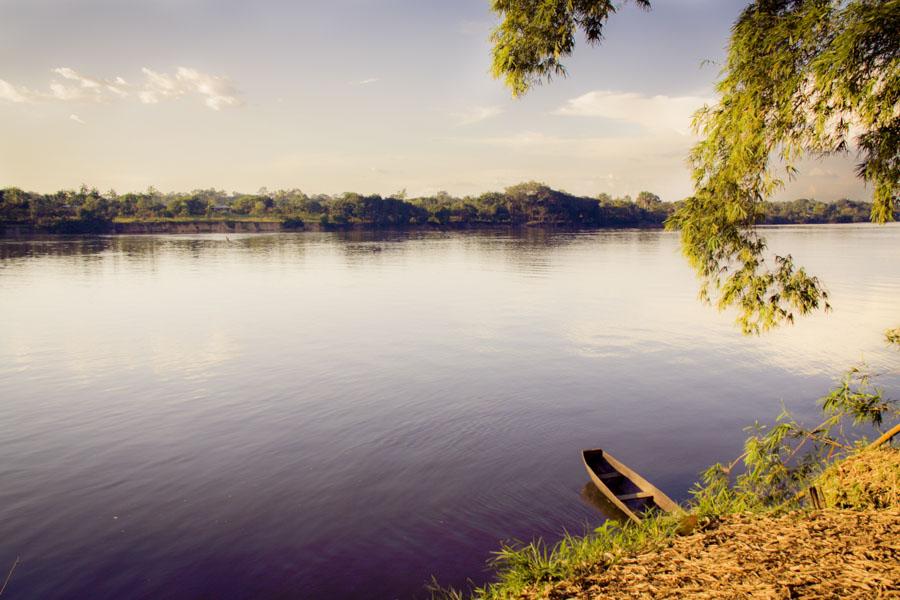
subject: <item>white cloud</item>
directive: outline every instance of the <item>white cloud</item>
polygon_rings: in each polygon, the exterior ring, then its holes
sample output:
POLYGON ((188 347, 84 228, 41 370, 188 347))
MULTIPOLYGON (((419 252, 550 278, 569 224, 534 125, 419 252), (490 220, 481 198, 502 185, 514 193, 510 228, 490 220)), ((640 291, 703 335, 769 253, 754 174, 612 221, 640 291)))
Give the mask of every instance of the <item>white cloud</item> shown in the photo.
POLYGON ((638 93, 602 91, 591 92, 570 100, 553 114, 572 116, 600 117, 633 123, 652 131, 674 131, 682 135, 688 135, 691 130, 691 121, 694 112, 705 104, 710 103, 712 99, 696 96, 668 96, 664 95, 646 96, 638 93))
POLYGON ((53 69, 54 72, 66 79, 77 82, 80 87, 95 90, 101 89, 102 85, 98 80, 83 76, 69 67, 61 67, 53 69))
POLYGON ((120 77, 110 80, 100 79, 84 75, 68 67, 53 68, 53 72, 60 76, 69 83, 51 82, 50 87, 52 97, 59 100, 70 101, 87 101, 104 102, 114 97, 124 98, 129 95, 127 82, 120 77))
POLYGON ((153 104, 165 99, 177 99, 189 95, 200 96, 208 108, 218 111, 223 108, 240 106, 242 102, 235 88, 228 78, 210 75, 188 67, 178 67, 174 75, 143 68, 144 81, 137 85, 130 84, 123 78, 104 79, 88 76, 68 67, 58 67, 51 71, 63 79, 49 82, 49 92, 34 92, 23 87, 17 87, 0 79, 0 99, 18 103, 48 100, 67 102, 107 102, 135 96, 142 103, 153 104))
POLYGON ((364 79, 359 81, 351 82, 351 85, 368 85, 379 82, 381 78, 376 77, 364 79))
POLYGON ((222 108, 240 106, 241 102, 231 82, 226 78, 209 75, 188 67, 178 67, 174 76, 166 73, 160 73, 145 67, 141 70, 145 76, 145 84, 138 94, 140 101, 146 104, 154 104, 164 99, 176 99, 188 94, 195 93, 204 97, 204 102, 210 109, 218 111, 222 108))
POLYGON ((145 83, 142 90, 139 91, 138 96, 141 102, 148 104, 154 104, 159 102, 163 98, 178 98, 183 92, 179 90, 173 78, 167 74, 156 72, 146 67, 141 70, 145 77, 145 83))
POLYGON ((77 123, 84 125, 86 123, 76 114, 69 114, 69 119, 77 123))
MULTIPOLYGON (((87 100, 84 93, 79 88, 65 85, 57 82, 52 82, 50 85, 50 98, 62 101, 78 101, 87 100)), ((97 95, 90 99, 98 101, 102 101, 102 96, 97 95)))
POLYGON ((502 113, 503 109, 498 106, 477 106, 460 113, 455 113, 451 115, 457 119, 459 125, 468 125, 483 121, 496 116, 502 113))
POLYGON ((16 103, 22 103, 29 102, 34 95, 35 94, 26 88, 12 85, 4 80, 0 79, 0 100, 16 103))
POLYGON ((181 81, 193 86, 195 92, 205 96, 205 103, 207 107, 217 111, 223 108, 241 106, 243 103, 229 80, 219 77, 203 74, 191 69, 179 68, 177 77, 181 81))

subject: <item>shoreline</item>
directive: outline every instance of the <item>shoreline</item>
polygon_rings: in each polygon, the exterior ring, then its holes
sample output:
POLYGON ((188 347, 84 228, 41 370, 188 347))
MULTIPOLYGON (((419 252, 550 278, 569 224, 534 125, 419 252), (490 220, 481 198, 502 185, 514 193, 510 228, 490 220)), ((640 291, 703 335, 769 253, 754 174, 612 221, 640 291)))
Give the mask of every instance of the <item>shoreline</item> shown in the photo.
MULTIPOLYGON (((383 232, 466 231, 545 231, 568 232, 611 230, 665 230, 664 225, 652 223, 636 225, 602 225, 555 223, 520 223, 510 224, 480 223, 417 224, 384 226, 368 223, 331 224, 309 223, 297 224, 280 220, 244 220, 219 219, 211 220, 131 221, 117 221, 99 224, 66 223, 64 227, 37 227, 29 223, 17 222, 0 223, 0 238, 19 238, 43 236, 53 236, 148 235, 223 234, 255 234, 321 232, 356 232, 379 231, 383 232)), ((853 222, 844 223, 764 223, 757 226, 763 229, 788 227, 830 225, 863 225, 869 222, 853 222)))
POLYGON ((872 444, 832 463, 812 483, 819 493, 820 507, 795 497, 790 502, 771 507, 695 505, 698 498, 684 506, 688 514, 660 514, 636 524, 611 522, 584 536, 568 536, 552 547, 539 540, 528 545, 503 545, 492 565, 495 578, 483 586, 465 590, 442 588, 435 580, 430 587, 433 599, 442 600, 551 600, 630 599, 660 596, 671 597, 699 594, 712 598, 731 598, 734 594, 800 598, 880 598, 892 588, 900 573, 893 544, 900 532, 900 496, 896 487, 900 464, 900 450, 887 443, 897 432, 897 426, 872 444))
POLYGON ((665 228, 660 224, 647 224, 627 226, 619 225, 602 226, 554 223, 490 224, 465 223, 433 224, 420 224, 384 226, 368 223, 333 224, 305 223, 299 226, 289 222, 266 220, 224 220, 218 220, 113 222, 109 224, 92 224, 81 227, 36 227, 27 223, 0 223, 0 237, 8 238, 38 236, 134 235, 233 234, 368 231, 405 232, 434 231, 522 231, 528 230, 587 231, 622 229, 635 230, 661 230, 665 228))

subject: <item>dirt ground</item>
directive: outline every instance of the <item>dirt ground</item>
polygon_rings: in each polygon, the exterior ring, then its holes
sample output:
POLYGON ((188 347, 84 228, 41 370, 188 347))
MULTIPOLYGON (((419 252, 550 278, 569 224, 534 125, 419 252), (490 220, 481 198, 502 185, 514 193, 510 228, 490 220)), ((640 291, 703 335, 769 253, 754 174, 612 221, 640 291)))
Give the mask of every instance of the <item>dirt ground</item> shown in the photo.
POLYGON ((764 598, 768 599, 813 598, 843 599, 854 598, 900 598, 900 510, 893 509, 860 511, 834 509, 764 518, 751 515, 732 515, 712 529, 675 539, 673 545, 665 550, 638 555, 576 581, 557 584, 549 594, 549 598, 630 598, 652 599, 661 598, 764 598))

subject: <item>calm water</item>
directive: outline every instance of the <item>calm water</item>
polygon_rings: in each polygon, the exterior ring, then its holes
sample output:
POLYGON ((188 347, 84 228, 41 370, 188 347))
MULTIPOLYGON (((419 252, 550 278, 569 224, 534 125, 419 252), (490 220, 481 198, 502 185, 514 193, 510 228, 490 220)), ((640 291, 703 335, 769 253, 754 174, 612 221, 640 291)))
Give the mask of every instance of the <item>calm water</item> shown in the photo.
POLYGON ((241 237, 142 237, 0 242, 0 577, 22 556, 4 598, 406 598, 419 595, 432 574, 448 585, 487 578, 483 562, 503 539, 557 536, 601 523, 604 517, 580 496, 586 480, 579 449, 602 445, 680 500, 704 465, 738 455, 745 424, 778 414, 781 402, 812 418, 815 402, 840 372, 862 359, 882 368, 898 358, 880 341, 883 329, 900 324, 900 227, 838 226, 770 230, 771 247, 786 249, 827 283, 835 310, 759 339, 741 338, 727 316, 697 304, 695 280, 678 253, 676 236, 661 232, 364 235, 308 234, 241 237))

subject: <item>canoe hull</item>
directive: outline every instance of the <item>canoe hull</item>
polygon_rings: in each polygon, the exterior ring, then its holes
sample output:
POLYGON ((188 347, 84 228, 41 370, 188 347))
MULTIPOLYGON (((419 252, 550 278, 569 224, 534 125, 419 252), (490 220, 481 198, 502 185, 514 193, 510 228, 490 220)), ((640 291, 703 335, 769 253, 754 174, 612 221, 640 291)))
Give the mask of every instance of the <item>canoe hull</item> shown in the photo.
POLYGON ((666 512, 676 512, 680 510, 677 504, 661 491, 631 469, 601 449, 582 450, 583 461, 592 482, 605 497, 632 521, 640 523, 642 514, 654 509, 666 512))

